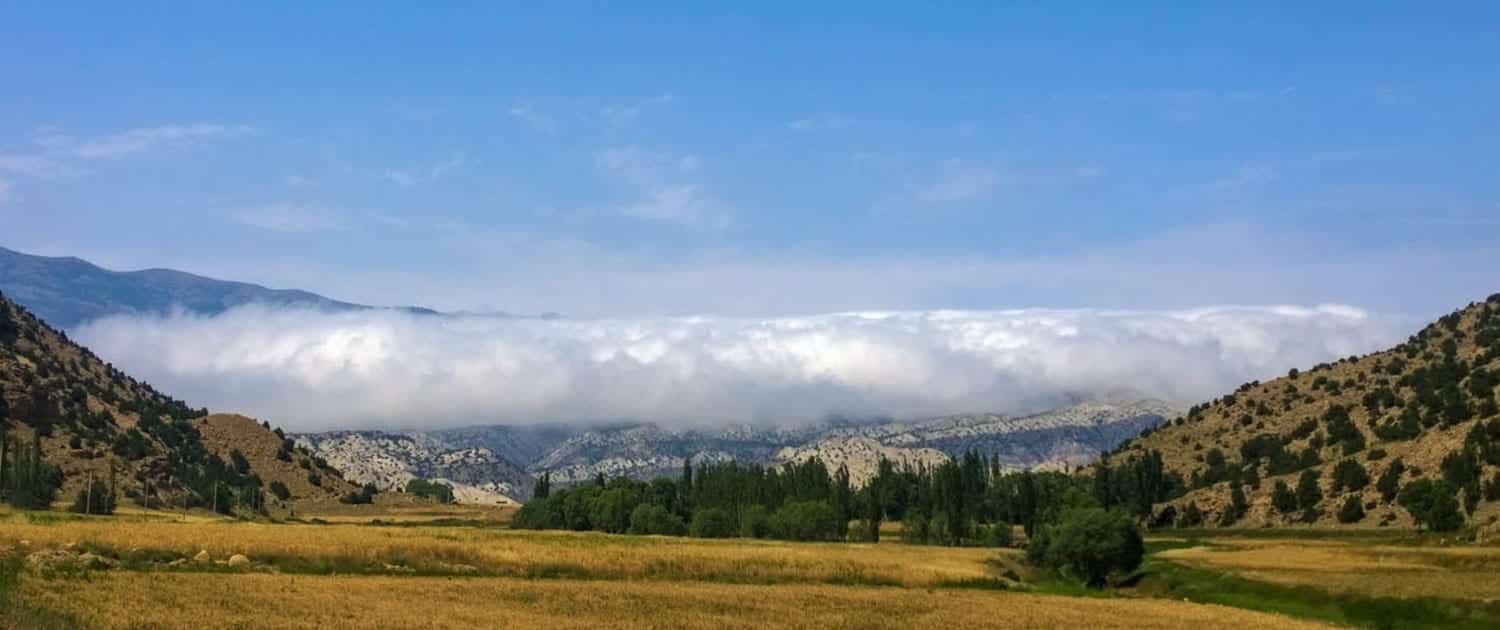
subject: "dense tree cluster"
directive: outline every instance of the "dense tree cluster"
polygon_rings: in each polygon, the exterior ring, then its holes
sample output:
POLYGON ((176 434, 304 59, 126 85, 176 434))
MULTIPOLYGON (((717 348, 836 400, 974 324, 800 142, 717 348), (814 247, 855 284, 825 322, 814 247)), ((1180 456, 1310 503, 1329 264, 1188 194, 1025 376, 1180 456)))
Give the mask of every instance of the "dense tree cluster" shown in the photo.
POLYGON ((734 463, 686 465, 680 479, 662 478, 647 482, 622 477, 554 489, 547 474, 539 479, 531 500, 524 505, 513 522, 517 528, 591 530, 607 532, 679 535, 683 533, 712 538, 747 535, 795 540, 843 540, 853 509, 853 492, 844 469, 831 474, 823 463, 817 459, 776 468, 745 466, 734 463))
POLYGON ((18 444, 6 430, 4 420, 0 417, 0 500, 16 507, 26 509, 45 509, 50 506, 62 484, 62 476, 59 470, 46 462, 41 449, 40 437, 35 433, 29 446, 18 444))
POLYGON ((434 499, 441 503, 447 504, 455 502, 453 487, 446 483, 417 478, 410 480, 404 488, 405 492, 412 495, 434 499))

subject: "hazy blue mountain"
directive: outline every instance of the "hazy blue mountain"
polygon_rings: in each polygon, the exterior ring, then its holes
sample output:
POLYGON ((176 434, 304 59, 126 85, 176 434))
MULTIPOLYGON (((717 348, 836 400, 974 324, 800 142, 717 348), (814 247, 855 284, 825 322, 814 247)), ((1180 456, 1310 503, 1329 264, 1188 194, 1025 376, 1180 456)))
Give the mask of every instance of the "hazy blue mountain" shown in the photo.
MULTIPOLYGON (((125 314, 167 314, 177 307, 196 314, 214 315, 237 306, 254 303, 276 306, 296 306, 338 311, 371 309, 375 307, 339 301, 305 291, 271 289, 254 284, 219 280, 168 269, 153 269, 125 272, 108 270, 75 257, 48 257, 29 255, 0 247, 0 291, 55 327, 68 328, 105 316, 125 314)), ((399 310, 420 314, 439 314, 431 309, 406 307, 399 310)))

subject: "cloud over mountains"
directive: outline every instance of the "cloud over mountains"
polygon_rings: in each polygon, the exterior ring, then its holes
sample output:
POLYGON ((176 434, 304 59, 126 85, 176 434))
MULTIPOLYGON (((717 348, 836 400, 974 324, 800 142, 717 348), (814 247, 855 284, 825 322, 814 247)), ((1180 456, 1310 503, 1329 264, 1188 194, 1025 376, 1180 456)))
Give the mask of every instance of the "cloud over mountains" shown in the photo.
POLYGON ((305 310, 274 310, 252 305, 215 316, 119 317, 100 320, 77 330, 75 336, 108 360, 197 405, 249 413, 297 430, 345 428, 430 428, 451 425, 635 419, 678 425, 731 423, 799 423, 837 414, 906 416, 987 410, 1018 411, 1048 406, 1069 396, 1092 397, 1125 390, 1187 404, 1216 396, 1244 381, 1273 377, 1289 369, 1379 348, 1401 338, 1399 322, 1350 307, 1218 307, 1176 311, 1045 310, 873 312, 759 319, 703 317, 596 320, 547 320, 422 317, 393 312, 330 313, 305 310))

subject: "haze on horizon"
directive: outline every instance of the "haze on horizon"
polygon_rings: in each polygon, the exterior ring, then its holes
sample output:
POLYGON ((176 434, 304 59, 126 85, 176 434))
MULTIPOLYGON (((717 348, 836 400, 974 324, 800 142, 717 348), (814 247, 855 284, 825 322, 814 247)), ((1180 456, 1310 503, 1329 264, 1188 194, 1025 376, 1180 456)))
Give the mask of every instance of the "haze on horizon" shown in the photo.
POLYGON ((1135 4, 1057 19, 1052 8, 984 4, 930 10, 877 7, 553 7, 105 7, 16 6, 0 9, 0 74, 23 98, 0 99, 0 245, 32 253, 77 256, 113 268, 165 267, 371 304, 567 315, 565 322, 434 321, 389 313, 333 314, 243 309, 212 318, 105 319, 77 332, 100 355, 197 404, 260 414, 292 427, 409 426, 536 420, 780 421, 837 412, 900 414, 1019 408, 1067 394, 1131 390, 1188 404, 1292 368, 1383 347, 1433 317, 1494 292, 1500 247, 1500 181, 1491 152, 1500 132, 1491 104, 1500 93, 1494 5, 1393 8, 1348 4, 1269 8, 1135 4))

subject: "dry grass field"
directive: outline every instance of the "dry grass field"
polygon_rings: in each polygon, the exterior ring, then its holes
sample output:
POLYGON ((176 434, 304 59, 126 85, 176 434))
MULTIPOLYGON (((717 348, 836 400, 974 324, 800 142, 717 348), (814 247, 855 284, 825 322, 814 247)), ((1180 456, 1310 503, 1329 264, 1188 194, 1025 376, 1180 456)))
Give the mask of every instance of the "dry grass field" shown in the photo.
POLYGON ((1086 627, 1181 628, 1224 622, 1247 628, 1326 627, 1274 614, 1162 599, 1069 597, 1035 592, 999 576, 1017 566, 1019 551, 909 546, 892 541, 877 545, 792 543, 521 531, 491 525, 504 515, 454 521, 455 513, 441 512, 444 525, 415 523, 416 513, 387 515, 381 524, 346 522, 272 524, 230 521, 211 516, 132 512, 110 518, 0 511, 0 546, 26 555, 56 549, 99 554, 115 566, 86 571, 32 572, 13 593, 17 601, 56 617, 43 627, 152 628, 413 628, 540 627, 705 628, 776 627, 879 628, 883 627, 1018 628, 1086 627), (226 561, 233 553, 248 556, 249 563, 232 567, 226 561), (1002 584, 1017 591, 992 590, 1002 584))
POLYGON ((1402 598, 1425 597, 1489 601, 1500 600, 1500 547, 1480 546, 1423 546, 1376 544, 1343 540, 1307 540, 1223 538, 1210 540, 1211 545, 1163 551, 1156 557, 1197 568, 1232 572, 1244 578, 1286 585, 1317 587, 1331 592, 1402 598))
POLYGON ((164 574, 117 572, 83 581, 31 581, 26 588, 26 597, 101 628, 596 628, 756 628, 779 627, 856 628, 1190 628, 1213 627, 1258 628, 1319 628, 1319 624, 1229 608, 1161 600, 1091 599, 1017 593, 812 585, 739 585, 693 582, 632 583, 565 580, 538 581, 500 578, 354 577, 203 574, 164 574))
POLYGON ((1462 602, 1458 609, 1434 611, 1430 603, 1413 608, 1428 621, 1395 627, 1487 627, 1500 587, 1500 547, 1421 545, 1380 539, 1205 536, 1191 539, 1155 538, 1143 583, 1082 598, 1078 589, 1052 584, 1022 567, 1018 550, 909 546, 889 537, 880 544, 814 544, 510 530, 507 513, 430 508, 385 512, 375 524, 363 515, 331 515, 314 523, 259 523, 227 520, 214 515, 129 511, 110 517, 0 511, 0 552, 11 548, 13 558, 58 550, 99 555, 111 566, 85 571, 28 571, 13 599, 62 620, 36 627, 161 628, 347 628, 600 627, 645 628, 831 627, 1003 627, 1178 628, 1191 627, 1298 628, 1328 623, 1382 628, 1369 604, 1379 598, 1462 602))
POLYGON ((243 553, 258 565, 288 573, 415 574, 613 580, 684 580, 762 584, 785 583, 873 584, 918 587, 991 576, 995 550, 894 545, 806 544, 758 541, 622 536, 587 533, 520 531, 494 527, 382 526, 347 524, 273 524, 193 519, 178 521, 67 518, 56 522, 37 522, 14 516, 0 525, 0 546, 26 541, 30 549, 72 545, 121 560, 191 558, 203 550, 216 560, 243 553))

